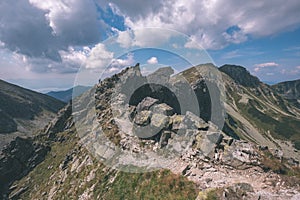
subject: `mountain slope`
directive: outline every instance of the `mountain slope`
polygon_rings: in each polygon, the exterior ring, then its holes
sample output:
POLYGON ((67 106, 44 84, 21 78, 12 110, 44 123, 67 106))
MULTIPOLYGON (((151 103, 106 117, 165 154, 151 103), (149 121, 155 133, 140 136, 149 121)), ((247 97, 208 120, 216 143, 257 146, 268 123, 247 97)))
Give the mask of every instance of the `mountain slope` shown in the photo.
POLYGON ((76 86, 73 88, 71 88, 67 90, 61 91, 53 91, 46 93, 48 95, 64 102, 69 102, 72 98, 73 97, 71 96, 76 97, 80 95, 92 87, 84 86, 76 86))
POLYGON ((13 137, 20 135, 25 136, 30 136, 34 131, 39 129, 43 127, 54 117, 58 110, 64 106, 64 103, 51 97, 8 83, 4 81, 0 80, 0 135, 1 141, 0 148, 6 143, 13 137))
MULTIPOLYGON (((300 197, 299 162, 290 158, 288 154, 281 155, 280 145, 272 149, 258 144, 274 144, 274 140, 265 135, 258 122, 253 121, 256 116, 248 116, 244 111, 245 102, 253 99, 263 107, 270 106, 270 111, 296 120, 297 116, 287 110, 294 108, 283 99, 284 105, 273 105, 273 101, 280 99, 267 96, 257 97, 248 93, 262 90, 263 85, 250 89, 237 83, 229 75, 212 73, 210 77, 205 74, 218 69, 213 66, 202 65, 194 67, 168 79, 164 76, 171 70, 166 68, 150 75, 155 84, 148 84, 132 93, 130 85, 144 84, 145 78, 141 75, 139 66, 127 68, 120 73, 102 81, 74 101, 72 117, 69 104, 59 115, 33 138, 28 142, 22 142, 42 150, 37 150, 23 162, 25 172, 20 171, 16 179, 10 179, 6 184, 7 188, 3 193, 13 199, 156 199, 225 199, 296 199, 300 197), (211 114, 209 109, 204 108, 212 103, 207 98, 208 91, 205 82, 210 84, 211 91, 223 98, 223 92, 214 91, 215 87, 224 85, 228 98, 225 104, 225 110, 232 117, 225 119, 233 133, 243 139, 233 139, 209 121, 211 114), (206 121, 195 115, 189 106, 190 102, 186 95, 193 91, 184 88, 187 79, 192 90, 196 91, 196 96, 205 106, 200 108, 206 121), (184 102, 187 106, 185 112, 177 110, 173 94, 183 95, 184 102), (155 135, 142 135, 158 129, 154 127, 162 129, 155 135), (156 85, 158 83, 166 85, 175 92, 171 93, 164 87, 156 85), (221 75, 224 80, 215 79, 215 75, 221 75), (142 129, 149 124, 150 129, 142 129), (165 79, 160 79, 159 72, 165 79)), ((16 149, 0 154, 0 175, 5 174, 11 163, 18 162, 20 147, 13 142, 7 149, 16 149)), ((250 108, 255 108, 257 104, 250 104, 250 108)), ((6 176, 0 180, 8 180, 6 176)), ((269 91, 266 87, 262 91, 269 91)), ((180 97, 176 99, 181 102, 180 97)))
POLYGON ((289 81, 284 82, 276 84, 271 86, 276 92, 284 97, 288 101, 295 106, 300 109, 300 78, 299 80, 289 81))
POLYGON ((290 99, 300 99, 300 79, 298 80, 282 82, 274 85, 272 85, 272 88, 276 90, 276 92, 284 96, 285 98, 290 99))
MULTIPOLYGON (((225 73, 224 78, 226 84, 227 98, 227 112, 229 116, 234 118, 236 122, 235 124, 241 124, 235 128, 237 132, 243 133, 243 137, 262 145, 266 145, 274 148, 281 146, 287 155, 290 154, 296 156, 299 160, 299 154, 294 152, 292 147, 293 145, 298 149, 300 149, 300 110, 279 94, 274 91, 273 88, 259 81, 252 84, 253 80, 257 80, 257 78, 245 79, 246 84, 239 84, 234 78, 236 73, 235 70, 242 71, 241 67, 237 67, 233 65, 226 65, 231 70, 220 70, 225 73), (294 144, 291 143, 292 140, 294 144), (284 141, 277 140, 279 139, 284 141)), ((249 77, 249 73, 244 68, 243 73, 239 74, 240 77, 249 77)))

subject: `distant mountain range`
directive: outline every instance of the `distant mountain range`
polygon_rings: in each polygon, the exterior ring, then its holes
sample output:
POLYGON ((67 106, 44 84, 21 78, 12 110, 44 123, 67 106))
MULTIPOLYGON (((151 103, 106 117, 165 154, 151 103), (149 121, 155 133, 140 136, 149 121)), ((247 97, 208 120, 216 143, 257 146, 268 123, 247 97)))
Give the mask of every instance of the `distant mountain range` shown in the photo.
POLYGON ((288 81, 282 82, 271 86, 277 91, 275 92, 277 92, 285 97, 285 98, 290 99, 299 99, 300 97, 300 79, 292 81, 288 81))
POLYGON ((17 136, 30 136, 37 130, 42 128, 53 118, 54 118, 59 109, 65 106, 65 103, 47 95, 32 91, 6 82, 0 79, 0 144, 0 148, 7 143, 13 138, 17 136))
POLYGON ((59 91, 51 91, 47 93, 46 94, 50 96, 55 98, 64 102, 68 102, 73 98, 71 97, 76 97, 87 91, 87 90, 91 88, 92 87, 84 86, 76 86, 73 88, 71 88, 67 90, 59 91))

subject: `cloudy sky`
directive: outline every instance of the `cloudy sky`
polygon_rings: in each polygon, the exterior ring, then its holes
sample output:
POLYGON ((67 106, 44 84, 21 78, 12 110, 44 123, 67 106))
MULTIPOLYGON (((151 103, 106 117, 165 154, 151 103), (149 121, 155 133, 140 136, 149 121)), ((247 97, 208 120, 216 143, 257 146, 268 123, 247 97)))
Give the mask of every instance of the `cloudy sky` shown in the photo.
POLYGON ((300 2, 296 0, 277 0, 253 1, 223 0, 154 0, 150 1, 132 0, 112 1, 95 0, 0 0, 0 78, 13 83, 42 92, 73 87, 74 82, 84 83, 80 79, 88 79, 91 74, 96 77, 101 77, 101 74, 117 72, 120 68, 140 62, 145 73, 150 66, 173 65, 179 68, 192 64, 210 61, 219 66, 227 63, 245 66, 250 72, 266 82, 271 83, 300 78, 300 2))

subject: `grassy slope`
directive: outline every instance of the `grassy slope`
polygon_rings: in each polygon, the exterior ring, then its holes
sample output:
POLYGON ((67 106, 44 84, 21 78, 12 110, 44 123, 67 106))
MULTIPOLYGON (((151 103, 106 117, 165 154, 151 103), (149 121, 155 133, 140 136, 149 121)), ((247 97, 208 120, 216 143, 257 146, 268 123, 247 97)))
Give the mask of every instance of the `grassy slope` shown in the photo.
POLYGON ((72 163, 67 167, 67 178, 61 183, 59 178, 63 173, 59 166, 64 160, 67 154, 73 151, 77 151, 76 155, 82 162, 89 153, 78 144, 78 139, 75 137, 73 129, 68 131, 57 134, 57 138, 64 138, 64 142, 53 142, 51 151, 46 157, 46 159, 24 178, 14 183, 18 185, 18 189, 24 187, 29 187, 21 196, 22 199, 39 199, 46 198, 52 188, 55 184, 57 192, 53 197, 55 199, 77 199, 86 189, 93 188, 93 194, 92 199, 195 199, 198 193, 195 185, 184 177, 179 175, 175 175, 166 170, 143 173, 130 173, 120 172, 108 168, 97 160, 92 158, 92 165, 87 165, 83 167, 78 172, 70 170, 72 163), (84 181, 93 170, 96 176, 90 181, 84 181))
MULTIPOLYGON (((253 124, 263 133, 270 132, 273 137, 280 139, 293 141, 297 149, 300 149, 300 120, 295 117, 291 116, 287 116, 281 113, 276 112, 271 108, 267 105, 260 103, 266 101, 262 95, 256 95, 256 99, 249 99, 248 104, 240 103, 239 101, 241 97, 237 94, 232 94, 235 92, 231 92, 231 96, 233 97, 238 108, 242 115, 244 116, 253 124)), ((288 103, 278 96, 277 95, 278 101, 274 103, 274 99, 270 98, 269 99, 272 103, 274 105, 279 109, 291 115, 294 114, 289 112, 286 105, 288 103)), ((252 95, 252 91, 249 91, 249 88, 247 88, 242 91, 250 96, 252 95)))

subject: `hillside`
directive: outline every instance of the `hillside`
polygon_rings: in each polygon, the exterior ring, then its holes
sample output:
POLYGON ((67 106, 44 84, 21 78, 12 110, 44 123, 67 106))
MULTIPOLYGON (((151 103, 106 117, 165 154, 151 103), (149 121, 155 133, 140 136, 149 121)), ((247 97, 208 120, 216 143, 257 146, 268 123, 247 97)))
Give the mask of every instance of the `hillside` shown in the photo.
MULTIPOLYGON (((90 90, 72 101, 73 105, 69 105, 60 111, 57 117, 34 137, 23 140, 18 138, 3 151, 0 157, 0 179, 6 181, 1 184, 3 198, 16 199, 223 199, 298 199, 300 194, 299 154, 291 142, 298 141, 299 110, 263 83, 257 81, 255 84, 241 83, 230 78, 236 67, 230 65, 227 74, 221 72, 212 64, 196 66, 170 77, 174 72, 171 67, 162 68, 146 77, 142 76, 138 65, 125 69, 118 74, 103 80, 90 90), (21 163, 12 170, 11 163, 21 163), (226 125, 222 126, 223 118, 224 116, 226 125)), ((242 76, 245 70, 238 67, 238 74, 242 76)))
POLYGON ((276 92, 277 92, 285 97, 285 98, 290 99, 300 99, 300 79, 298 80, 282 82, 274 85, 272 85, 272 88, 276 90, 276 92))
POLYGON ((13 138, 17 136, 30 136, 36 131, 42 128, 53 118, 54 118, 58 110, 62 108, 65 104, 62 102, 46 95, 35 92, 0 80, 0 142, 0 148, 9 141, 13 138))
MULTIPOLYGON (((259 81, 252 85, 253 80, 258 80, 256 77, 249 78, 249 72, 248 73, 244 67, 244 75, 240 73, 240 77, 245 77, 246 84, 240 84, 233 78, 236 73, 232 71, 237 69, 234 65, 227 65, 227 67, 232 69, 225 72, 224 80, 226 84, 227 98, 226 108, 228 115, 228 119, 232 122, 227 124, 228 126, 243 138, 257 143, 262 145, 266 145, 274 148, 280 146, 287 155, 295 156, 299 159, 299 153, 293 151, 292 145, 293 146, 300 150, 300 110, 285 97, 273 90, 273 88, 259 81), (283 142, 277 139, 281 139, 288 142, 283 142), (250 80, 248 85, 246 80, 250 80)), ((242 71, 240 66, 237 71, 242 71)))
POLYGON ((76 86, 73 88, 71 88, 67 90, 61 91, 53 91, 46 93, 47 95, 57 99, 61 101, 68 103, 71 99, 80 95, 92 87, 84 86, 76 86))

